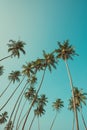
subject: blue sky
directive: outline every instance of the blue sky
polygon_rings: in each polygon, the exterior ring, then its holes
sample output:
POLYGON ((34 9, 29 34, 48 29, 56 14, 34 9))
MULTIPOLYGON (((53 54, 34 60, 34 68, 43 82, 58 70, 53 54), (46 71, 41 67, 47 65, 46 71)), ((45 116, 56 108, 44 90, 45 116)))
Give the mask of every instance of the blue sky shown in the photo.
MULTIPOLYGON (((44 50, 49 53, 55 49, 57 48, 57 41, 63 41, 67 39, 69 39, 71 44, 75 47, 76 51, 79 55, 78 57, 75 57, 73 61, 69 61, 69 65, 71 70, 71 72, 75 86, 80 87, 78 88, 83 88, 84 91, 87 92, 87 68, 86 70, 87 64, 87 59, 86 61, 87 53, 87 9, 86 4, 87 6, 87 1, 85 0, 31 0, 17 0, 13 1, 9 0, 0 0, 0 59, 5 56, 8 55, 7 50, 7 44, 9 40, 9 39, 18 40, 18 38, 26 42, 26 56, 21 56, 20 60, 19 61, 16 57, 13 61, 13 59, 9 59, 0 63, 4 65, 5 67, 5 74, 1 77, 1 81, 0 86, 4 85, 3 87, 7 85, 8 80, 7 79, 8 73, 10 73, 12 69, 13 70, 20 69, 21 66, 26 62, 34 60, 39 57, 42 57, 42 50, 44 50)), ((57 64, 57 69, 52 72, 51 74, 47 71, 43 85, 42 89, 41 89, 40 93, 44 93, 47 95, 49 102, 47 105, 46 110, 46 114, 42 117, 40 121, 41 123, 41 130, 45 130, 49 129, 50 125, 51 122, 55 113, 52 108, 51 105, 53 101, 57 98, 61 98, 64 102, 65 106, 59 114, 54 126, 53 130, 57 130, 58 129, 62 130, 67 129, 65 130, 70 130, 72 126, 72 112, 67 111, 68 104, 68 100, 71 95, 69 86, 69 82, 68 77, 66 71, 65 65, 61 59, 58 65, 57 64)), ((13 100, 6 108, 8 111, 12 108, 13 104, 13 100)), ((87 107, 84 107, 84 112, 86 120, 87 123, 87 113, 85 114, 86 110, 87 112, 87 107)), ((32 129, 32 130, 36 130, 37 124, 37 120, 32 129)), ((81 130, 83 130, 83 128, 81 120, 80 121, 81 126, 81 130)), ((11 90, 5 95, 7 98, 11 90)), ((29 129, 28 128, 28 123, 27 125, 25 130, 29 129)), ((3 97, 2 102, 6 101, 3 97)), ((0 130, 1 128, 3 130, 3 126, 0 126, 0 130)), ((30 116, 32 117, 33 112, 30 116)), ((3 90, 3 88, 0 89, 3 90)))

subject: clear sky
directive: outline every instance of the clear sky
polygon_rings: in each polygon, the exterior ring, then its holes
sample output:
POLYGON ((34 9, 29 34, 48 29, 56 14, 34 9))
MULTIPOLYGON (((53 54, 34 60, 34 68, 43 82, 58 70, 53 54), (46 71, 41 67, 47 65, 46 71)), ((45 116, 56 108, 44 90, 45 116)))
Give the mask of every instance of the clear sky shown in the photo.
MULTIPOLYGON (((1 78, 0 86, 1 90, 0 91, 2 91, 3 90, 2 85, 3 87, 7 85, 9 81, 7 79, 8 73, 14 70, 20 69, 20 68, 25 62, 34 60, 39 57, 42 57, 42 50, 45 50, 48 54, 52 51, 57 48, 57 41, 61 41, 61 42, 67 39, 69 39, 70 43, 75 47, 76 51, 79 55, 78 57, 75 57, 73 61, 69 61, 69 65, 71 70, 71 72, 75 86, 80 87, 78 88, 83 88, 83 91, 87 92, 87 78, 86 80, 87 74, 87 58, 86 60, 87 54, 87 0, 13 0, 15 1, 9 0, 0 0, 0 59, 5 56, 8 55, 7 50, 7 44, 9 40, 9 39, 18 40, 18 37, 19 38, 27 43, 25 44, 27 44, 25 48, 26 52, 26 56, 22 56, 19 60, 16 57, 13 61, 13 59, 9 59, 0 63, 0 65, 4 65, 5 67, 5 73, 1 78)), ((65 107, 63 108, 59 114, 57 119, 54 125, 53 130, 70 130, 72 127, 72 114, 73 113, 68 110, 67 111, 68 105, 68 99, 70 98, 71 94, 69 86, 69 82, 68 77, 66 71, 65 64, 60 60, 56 70, 53 69, 52 73, 48 72, 46 74, 42 89, 41 88, 40 94, 44 93, 48 97, 48 101, 49 101, 46 108, 46 113, 45 115, 41 117, 40 121, 41 125, 41 130, 49 130, 50 126, 50 125, 55 114, 51 106, 52 102, 57 98, 61 98, 64 102, 65 107)), ((11 111, 11 109, 13 105, 14 97, 10 104, 9 103, 5 110, 11 111)), ((83 110, 85 117, 87 123, 87 106, 83 110)), ((2 100, 3 103, 11 92, 11 89, 5 96, 2 100)), ((33 125, 32 130, 37 130, 37 121, 33 125)), ((82 120, 80 118, 80 125, 81 129, 79 130, 84 130, 84 128, 82 124, 82 120)), ((27 125, 25 130, 28 130, 28 123, 27 125)), ((3 130, 3 126, 0 126, 0 129, 3 130)), ((33 114, 34 113, 32 113, 31 118, 33 114)))

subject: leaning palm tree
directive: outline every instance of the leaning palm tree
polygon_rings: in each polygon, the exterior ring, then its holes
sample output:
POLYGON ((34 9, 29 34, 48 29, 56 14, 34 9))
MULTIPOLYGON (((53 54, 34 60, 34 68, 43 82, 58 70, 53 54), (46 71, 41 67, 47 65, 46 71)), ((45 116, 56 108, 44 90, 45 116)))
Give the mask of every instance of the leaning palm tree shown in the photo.
MULTIPOLYGON (((18 124, 20 124, 22 123, 19 123, 21 115, 25 106, 27 101, 32 102, 33 99, 35 95, 36 91, 34 87, 32 86, 30 86, 27 90, 24 95, 25 95, 25 99, 26 99, 24 103, 20 113, 18 119, 16 127, 17 130, 20 126, 20 125, 18 127, 18 124)), ((33 85, 36 81, 37 80, 33 80, 33 85)))
MULTIPOLYGON (((86 130, 87 130, 86 122, 85 121, 82 111, 82 105, 86 105, 87 96, 86 98, 87 94, 87 93, 83 93, 83 90, 81 88, 80 90, 76 87, 74 87, 74 91, 75 99, 76 111, 77 109, 79 113, 80 112, 84 126, 86 130)), ((71 101, 70 103, 72 104, 68 105, 72 107, 69 107, 72 111, 73 107, 73 100, 71 98, 70 102, 71 101)))
POLYGON ((52 105, 54 109, 55 111, 56 109, 56 114, 53 120, 51 125, 50 130, 52 130, 54 123, 56 119, 58 113, 63 106, 64 108, 64 102, 59 98, 60 99, 56 99, 56 101, 52 103, 54 104, 52 105))
MULTIPOLYGON (((55 63, 57 63, 53 54, 52 53, 50 54, 46 54, 44 50, 43 54, 44 52, 43 56, 44 54, 44 60, 42 60, 42 65, 41 70, 43 66, 43 72, 44 70, 43 74, 40 84, 37 90, 36 95, 32 102, 26 117, 22 128, 24 130, 25 125, 27 121, 28 117, 33 105, 34 105, 35 102, 38 94, 42 86, 43 81, 45 76, 46 68, 49 67, 47 68, 51 71, 52 70, 51 67, 56 68, 55 63)), ((35 67, 35 64, 34 65, 35 67)), ((40 65, 41 65, 41 64, 40 63, 40 65)))
POLYGON ((8 113, 6 111, 0 115, 0 124, 5 123, 7 121, 8 115, 7 117, 8 113))
POLYGON ((67 60, 71 59, 72 61, 73 57, 74 56, 79 54, 76 54, 75 50, 72 45, 69 45, 69 41, 67 40, 63 42, 63 44, 60 42, 58 42, 58 44, 59 48, 54 51, 57 53, 57 58, 63 59, 65 63, 68 75, 70 82, 70 86, 72 94, 73 100, 74 111, 76 124, 76 130, 79 130, 79 124, 76 110, 75 101, 74 93, 73 88, 73 83, 70 71, 67 61, 67 60))
POLYGON ((10 123, 9 121, 4 129, 5 130, 12 130, 13 128, 13 124, 11 120, 10 123))
POLYGON ((24 47, 25 43, 23 41, 17 40, 19 41, 9 40, 9 44, 7 44, 9 48, 8 47, 8 52, 11 52, 11 54, 1 59, 0 60, 1 61, 6 59, 10 57, 13 58, 11 57, 16 57, 16 55, 19 59, 20 55, 20 53, 21 51, 24 55, 25 53, 24 47))
POLYGON ((41 94, 39 98, 38 96, 37 103, 37 107, 34 111, 34 115, 30 125, 29 128, 29 130, 30 130, 32 126, 36 116, 38 117, 38 129, 40 129, 39 122, 39 115, 40 117, 43 113, 44 115, 45 109, 44 111, 44 107, 48 101, 46 96, 44 95, 46 94, 42 94, 42 96, 41 94))
POLYGON ((21 75, 20 71, 12 71, 8 77, 8 78, 10 81, 8 85, 7 86, 0 95, 0 97, 4 94, 11 84, 13 82, 14 84, 16 80, 17 81, 19 82, 20 81, 19 76, 21 76, 21 75))
POLYGON ((5 103, 1 106, 0 111, 5 107, 14 95, 22 83, 25 78, 25 77, 24 75, 21 81, 20 81, 18 85, 15 89, 11 94, 10 96, 5 103))
POLYGON ((3 69, 4 67, 0 65, 0 77, 3 73, 3 69))

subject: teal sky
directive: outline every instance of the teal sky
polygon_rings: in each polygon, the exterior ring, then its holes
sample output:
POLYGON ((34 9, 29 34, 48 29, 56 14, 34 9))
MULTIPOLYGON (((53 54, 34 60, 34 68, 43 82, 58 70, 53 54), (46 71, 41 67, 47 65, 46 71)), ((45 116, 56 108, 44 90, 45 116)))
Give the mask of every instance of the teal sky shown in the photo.
MULTIPOLYGON (((27 44, 25 48, 26 52, 26 56, 22 56, 19 60, 17 58, 13 59, 9 59, 0 63, 0 65, 4 65, 5 67, 5 73, 1 78, 0 86, 1 88, 0 92, 2 89, 3 91, 2 85, 4 86, 3 87, 7 85, 9 81, 7 79, 8 73, 9 73, 13 70, 21 69, 19 68, 26 62, 34 60, 39 57, 42 57, 42 50, 45 50, 48 54, 52 51, 57 48, 57 41, 61 41, 61 42, 67 39, 69 39, 70 43, 75 47, 76 51, 79 55, 78 57, 75 57, 73 61, 69 61, 69 65, 71 70, 71 72, 73 79, 74 85, 80 88, 83 88, 83 91, 87 92, 87 78, 86 80, 87 74, 87 59, 86 61, 87 53, 87 0, 13 0, 15 1, 9 0, 0 0, 0 59, 5 56, 8 55, 7 50, 7 44, 10 38, 11 39, 16 40, 20 39, 26 42, 26 44, 27 44)), ((65 64, 60 60, 56 70, 53 69, 52 73, 51 73, 47 71, 43 85, 42 90, 41 88, 40 94, 45 93, 48 98, 48 103, 46 109, 46 113, 45 115, 41 117, 40 121, 41 125, 41 130, 49 130, 50 126, 50 124, 55 114, 51 106, 52 102, 57 98, 61 98, 64 102, 65 107, 63 108, 59 114, 57 119, 54 125, 53 130, 70 130, 72 127, 72 112, 71 112, 67 110, 68 106, 68 99, 70 98, 71 94, 69 86, 69 82, 68 77, 66 71, 65 64)), ((14 97, 13 100, 6 108, 8 111, 11 110, 14 103, 14 97)), ((85 116, 86 121, 87 123, 87 107, 84 107, 83 112, 85 116)), ((37 130, 37 119, 32 128, 32 130, 37 130)), ((7 94, 2 100, 3 103, 5 100, 11 92, 9 92, 13 90, 10 90, 7 94)), ((81 129, 79 130, 84 130, 84 128, 82 124, 82 120, 79 120, 81 129)), ((27 122, 26 129, 24 130, 28 130, 28 124, 27 122)), ((0 129, 3 130, 3 126, 0 126, 0 129)), ((31 119, 33 114, 34 113, 31 113, 31 119)))

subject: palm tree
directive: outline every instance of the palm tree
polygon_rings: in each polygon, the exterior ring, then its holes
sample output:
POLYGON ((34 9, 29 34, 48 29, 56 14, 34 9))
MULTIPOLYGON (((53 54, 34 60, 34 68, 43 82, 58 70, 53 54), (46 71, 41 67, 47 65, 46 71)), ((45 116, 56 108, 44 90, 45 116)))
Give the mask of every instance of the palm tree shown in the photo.
POLYGON ((22 73, 28 77, 29 77, 33 74, 34 74, 33 68, 34 70, 34 65, 33 64, 29 62, 30 63, 25 63, 27 64, 22 66, 23 70, 22 73))
POLYGON ((13 128, 13 124, 11 120, 10 122, 8 122, 5 128, 5 130, 12 130, 13 128))
POLYGON ((34 115, 30 125, 29 130, 31 129, 33 123, 36 116, 38 117, 38 129, 40 130, 39 121, 39 115, 40 117, 43 113, 44 115, 45 110, 44 109, 44 104, 45 106, 47 101, 48 103, 47 98, 45 95, 46 94, 42 94, 37 100, 37 107, 34 111, 34 115))
POLYGON ((73 83, 70 71, 67 61, 67 60, 71 59, 72 61, 73 57, 74 56, 79 54, 76 54, 75 50, 72 45, 69 45, 69 41, 67 40, 63 42, 63 44, 59 42, 58 43, 59 48, 54 51, 57 53, 57 58, 63 59, 65 63, 68 75, 70 81, 70 85, 72 93, 73 101, 74 111, 76 123, 76 130, 79 130, 79 126, 77 112, 76 111, 75 100, 73 88, 73 83))
POLYGON ((55 111, 56 109, 56 114, 53 120, 51 125, 50 130, 52 130, 54 123, 56 119, 58 113, 62 107, 64 107, 63 103, 64 105, 64 103, 60 98, 58 100, 57 98, 55 102, 53 102, 53 105, 52 105, 54 109, 55 111))
POLYGON ((0 115, 0 124, 5 123, 7 120, 8 116, 7 115, 8 113, 6 111, 0 115))
POLYGON ((24 94, 26 99, 24 103, 20 113, 19 116, 16 127, 17 130, 19 128, 21 123, 20 124, 19 121, 24 108, 26 104, 27 100, 31 102, 33 99, 35 95, 36 91, 34 87, 32 86, 31 85, 29 89, 28 87, 27 93, 26 91, 25 94, 24 94), (18 122, 19 123, 19 127, 18 124, 18 122))
POLYGON ((45 60, 44 61, 44 66, 48 67, 49 71, 51 72, 52 71, 52 67, 56 69, 56 65, 54 64, 57 64, 57 61, 53 53, 50 53, 46 54, 46 53, 43 49, 43 55, 45 60))
MULTIPOLYGON (((26 117, 22 128, 24 130, 25 125, 28 118, 28 117, 33 105, 34 105, 35 102, 38 94, 42 86, 42 85, 45 75, 46 68, 49 67, 47 68, 51 71, 52 70, 51 67, 56 68, 55 63, 57 63, 57 62, 53 54, 54 53, 48 54, 46 54, 44 50, 43 52, 44 58, 43 62, 44 61, 42 64, 43 70, 44 71, 43 74, 40 85, 39 86, 37 90, 36 95, 32 102, 26 117)), ((40 65, 41 65, 41 64, 40 63, 40 65)), ((34 66, 35 66, 35 65, 34 64, 34 66)), ((30 75, 30 74, 29 73, 29 75, 30 75)))
POLYGON ((3 73, 3 69, 4 67, 0 65, 0 77, 3 73))
MULTIPOLYGON (((87 128, 84 117, 82 113, 82 104, 86 105, 86 102, 85 102, 87 99, 86 94, 87 96, 87 93, 83 93, 82 89, 80 90, 76 87, 74 87, 74 91, 75 99, 76 110, 78 110, 80 112, 84 126, 86 130, 87 130, 87 128)), ((72 110, 74 109, 73 104, 73 102, 72 97, 69 101, 69 109, 72 110)))
POLYGON ((9 87, 12 82, 15 83, 15 81, 19 81, 18 82, 20 81, 19 76, 21 76, 20 71, 12 71, 8 77, 8 78, 10 81, 8 85, 7 86, 0 95, 0 97, 4 94, 9 87))
POLYGON ((19 41, 9 40, 9 44, 7 44, 9 48, 8 47, 8 52, 11 52, 11 54, 1 59, 0 60, 1 61, 6 59, 10 57, 13 58, 11 57, 16 57, 16 55, 19 59, 20 55, 20 51, 21 52, 24 54, 25 54, 25 50, 23 49, 25 44, 23 41, 17 40, 19 41))
POLYGON ((0 109, 0 111, 5 107, 14 95, 15 93, 18 89, 22 83, 25 77, 24 75, 21 81, 20 81, 18 85, 15 89, 7 100, 0 109))

